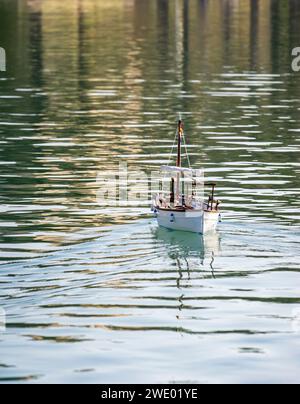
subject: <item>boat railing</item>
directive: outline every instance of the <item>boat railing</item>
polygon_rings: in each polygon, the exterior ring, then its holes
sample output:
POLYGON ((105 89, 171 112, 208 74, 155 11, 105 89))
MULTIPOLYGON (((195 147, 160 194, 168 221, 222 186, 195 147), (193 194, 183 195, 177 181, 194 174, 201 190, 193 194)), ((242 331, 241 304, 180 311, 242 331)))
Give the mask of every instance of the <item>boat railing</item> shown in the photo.
POLYGON ((210 187, 211 189, 208 199, 208 200, 206 203, 206 210, 209 211, 218 211, 220 206, 221 202, 220 200, 215 199, 215 192, 217 184, 212 182, 206 182, 208 183, 204 183, 205 187, 210 187))
POLYGON ((203 198, 197 196, 196 193, 189 194, 187 195, 182 193, 176 196, 172 192, 160 191, 155 197, 153 201, 153 205, 159 208, 166 209, 170 209, 180 207, 184 207, 198 210, 201 209, 212 212, 219 211, 219 207, 221 202, 220 200, 215 199, 215 195, 216 183, 204 183, 205 187, 210 187, 211 189, 208 199, 204 202, 203 198))
POLYGON ((154 206, 165 209, 170 209, 180 207, 184 207, 194 209, 203 209, 204 207, 204 201, 201 200, 192 195, 186 197, 184 194, 180 194, 179 197, 173 199, 173 196, 167 193, 161 192, 154 198, 153 204, 154 206))

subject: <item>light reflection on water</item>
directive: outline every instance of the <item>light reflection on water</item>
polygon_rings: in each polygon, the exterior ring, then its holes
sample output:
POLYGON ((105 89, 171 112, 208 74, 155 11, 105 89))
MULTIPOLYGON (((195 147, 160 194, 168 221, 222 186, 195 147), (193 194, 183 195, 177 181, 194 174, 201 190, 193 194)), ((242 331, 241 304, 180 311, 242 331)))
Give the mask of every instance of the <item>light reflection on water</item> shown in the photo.
POLYGON ((0 304, 7 313, 7 331, 0 334, 0 381, 139 382, 266 382, 299 381, 300 348, 296 314, 300 307, 299 282, 299 142, 300 76, 291 72, 288 50, 299 44, 299 5, 293 1, 188 1, 75 1, 21 1, 21 8, 0 0, 0 38, 10 57, 10 69, 0 82, 0 304), (207 177, 218 181, 218 197, 223 201, 223 222, 217 232, 204 237, 157 229, 147 207, 102 208, 96 201, 96 173, 117 168, 120 160, 128 162, 129 168, 150 171, 167 162, 174 135, 174 124, 178 110, 182 113, 186 127, 192 164, 205 167, 207 177), (22 27, 15 38, 23 47, 12 53, 15 21, 22 27))

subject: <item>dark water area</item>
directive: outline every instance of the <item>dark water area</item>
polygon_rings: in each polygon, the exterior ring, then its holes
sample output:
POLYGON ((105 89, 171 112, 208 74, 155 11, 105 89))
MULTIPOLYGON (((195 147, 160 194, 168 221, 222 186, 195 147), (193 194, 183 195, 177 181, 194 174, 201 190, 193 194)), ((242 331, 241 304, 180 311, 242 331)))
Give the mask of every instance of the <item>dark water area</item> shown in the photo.
POLYGON ((6 330, 0 330, 0 381, 71 382, 137 382, 260 383, 299 382, 300 360, 299 194, 300 74, 292 70, 292 49, 300 46, 300 2, 295 0, 18 0, 0 0, 0 46, 6 50, 7 72, 0 72, 0 308, 6 312, 6 330), (127 163, 129 170, 151 171, 168 162, 178 112, 183 116, 192 166, 204 167, 207 179, 218 182, 218 197, 222 200, 223 220, 217 232, 203 237, 159 230, 150 214, 149 204, 108 207, 97 202, 97 174, 118 169, 120 162, 127 163))

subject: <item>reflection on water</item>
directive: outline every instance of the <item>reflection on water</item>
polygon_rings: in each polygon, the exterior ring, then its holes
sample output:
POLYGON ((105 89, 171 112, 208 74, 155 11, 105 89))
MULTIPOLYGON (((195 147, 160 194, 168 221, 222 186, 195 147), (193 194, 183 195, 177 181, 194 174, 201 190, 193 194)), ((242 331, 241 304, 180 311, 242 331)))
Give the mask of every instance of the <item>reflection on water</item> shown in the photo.
POLYGON ((210 265, 212 272, 212 276, 214 276, 214 271, 213 264, 215 260, 215 256, 220 252, 220 237, 218 232, 210 232, 203 236, 198 234, 175 231, 157 227, 153 232, 154 236, 160 244, 165 245, 169 257, 177 263, 178 268, 181 278, 183 275, 184 265, 189 278, 190 278, 190 261, 195 258, 199 258, 199 265, 198 270, 204 266, 204 260, 206 259, 210 260, 210 265))
POLYGON ((0 77, 0 303, 7 313, 7 331, 0 334, 0 381, 95 382, 177 382, 189 380, 201 382, 299 382, 300 349, 295 317, 300 305, 299 286, 299 194, 300 75, 291 71, 291 50, 300 45, 300 2, 293 0, 23 0, 16 1, 0 0, 0 45, 7 51, 7 72, 0 77), (97 204, 97 173, 114 169, 125 160, 129 169, 150 171, 168 162, 177 112, 183 113, 192 166, 205 168, 208 181, 218 181, 218 198, 222 200, 224 219, 218 233, 200 237, 155 229, 148 207, 103 208, 97 204))

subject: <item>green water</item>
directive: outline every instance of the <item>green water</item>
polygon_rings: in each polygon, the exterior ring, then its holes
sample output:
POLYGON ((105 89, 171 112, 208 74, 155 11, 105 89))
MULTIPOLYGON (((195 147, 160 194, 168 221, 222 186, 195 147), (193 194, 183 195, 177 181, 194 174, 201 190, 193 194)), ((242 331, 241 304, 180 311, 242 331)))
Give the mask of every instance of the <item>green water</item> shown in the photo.
POLYGON ((6 312, 6 330, 0 330, 0 381, 127 383, 135 382, 260 383, 299 382, 300 360, 299 194, 300 74, 291 70, 291 50, 300 44, 300 3, 292 0, 98 0, 0 0, 0 46, 6 49, 8 71, 0 73, 0 307, 6 312), (97 203, 97 174, 117 169, 120 162, 127 162, 129 170, 151 171, 167 163, 179 111, 183 117, 193 166, 205 168, 207 179, 218 181, 218 197, 222 200, 223 220, 217 232, 203 237, 158 229, 147 204, 108 208, 97 203))

